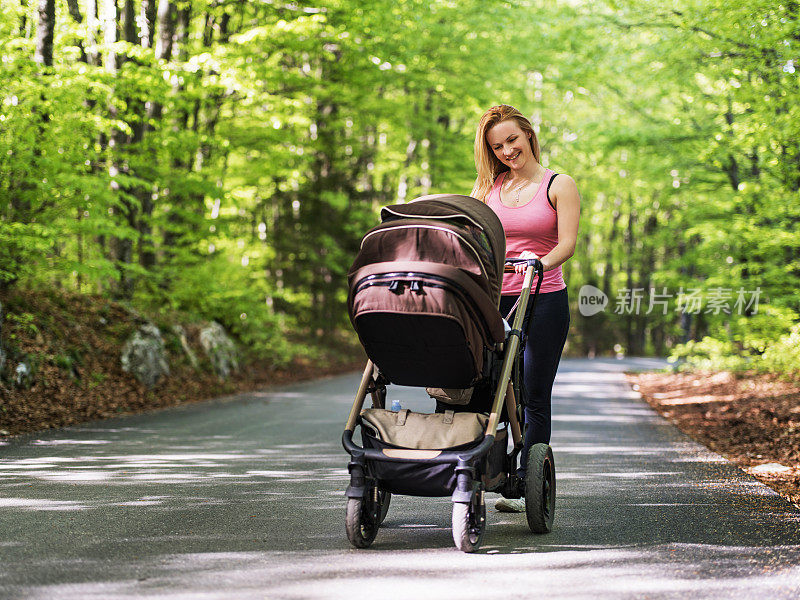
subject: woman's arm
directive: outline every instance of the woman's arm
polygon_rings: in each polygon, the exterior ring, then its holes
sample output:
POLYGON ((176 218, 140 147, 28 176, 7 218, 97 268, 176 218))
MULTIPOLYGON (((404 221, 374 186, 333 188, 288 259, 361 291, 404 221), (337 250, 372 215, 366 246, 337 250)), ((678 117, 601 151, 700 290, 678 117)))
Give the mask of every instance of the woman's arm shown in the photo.
POLYGON ((579 222, 580 206, 580 198, 575 181, 570 176, 562 174, 556 178, 551 187, 550 192, 551 199, 556 209, 558 220, 558 244, 546 255, 540 259, 546 272, 559 266, 573 256, 576 246, 579 222))
MULTIPOLYGON (((558 244, 546 255, 540 258, 545 271, 551 270, 561 265, 573 255, 577 241, 580 207, 580 199, 576 184, 570 176, 562 174, 556 178, 550 189, 550 197, 556 210, 558 219, 558 244)), ((539 258, 533 252, 525 251, 520 254, 519 258, 539 258)), ((524 272, 524 265, 519 265, 514 269, 518 272, 524 272)))

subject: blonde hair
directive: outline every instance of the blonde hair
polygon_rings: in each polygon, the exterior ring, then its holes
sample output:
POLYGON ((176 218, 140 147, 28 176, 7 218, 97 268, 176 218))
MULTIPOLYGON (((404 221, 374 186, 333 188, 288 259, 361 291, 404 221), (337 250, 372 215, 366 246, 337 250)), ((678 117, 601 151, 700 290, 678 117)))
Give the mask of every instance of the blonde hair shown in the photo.
POLYGON ((531 123, 520 111, 511 106, 502 104, 489 108, 481 118, 477 129, 474 146, 474 157, 477 173, 477 177, 472 191, 470 195, 484 201, 499 174, 510 169, 496 157, 486 140, 486 135, 491 128, 501 122, 513 119, 528 136, 535 160, 540 163, 540 149, 538 139, 531 123))

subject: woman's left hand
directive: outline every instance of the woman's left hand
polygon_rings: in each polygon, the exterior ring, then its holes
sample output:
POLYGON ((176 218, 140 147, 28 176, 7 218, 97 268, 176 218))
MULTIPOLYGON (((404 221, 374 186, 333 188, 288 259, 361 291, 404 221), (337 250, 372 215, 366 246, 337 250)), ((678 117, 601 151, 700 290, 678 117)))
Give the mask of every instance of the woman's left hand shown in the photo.
MULTIPOLYGON (((539 259, 538 255, 531 251, 524 251, 516 258, 523 259, 539 259)), ((515 272, 521 274, 525 272, 527 265, 522 263, 514 265, 515 272)))

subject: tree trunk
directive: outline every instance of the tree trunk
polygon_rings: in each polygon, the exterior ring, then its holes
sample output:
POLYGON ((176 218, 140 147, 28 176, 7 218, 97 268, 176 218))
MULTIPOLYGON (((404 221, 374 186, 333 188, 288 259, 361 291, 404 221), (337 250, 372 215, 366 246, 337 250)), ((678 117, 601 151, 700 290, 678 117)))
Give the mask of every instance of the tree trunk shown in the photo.
POLYGON ((133 0, 125 0, 123 11, 123 39, 130 43, 136 43, 139 41, 137 35, 135 19, 135 8, 133 0))
MULTIPOLYGON (((635 246, 633 225, 636 215, 632 205, 632 197, 629 193, 628 202, 628 218, 625 236, 626 254, 626 286, 631 296, 631 308, 635 307, 634 295, 633 265, 634 261, 633 255, 635 246)), ((635 346, 633 325, 634 321, 634 317, 633 313, 626 315, 623 310, 622 316, 624 320, 624 324, 626 343, 626 352, 630 353, 632 348, 635 346)))
POLYGON ((152 48, 154 39, 155 29, 155 22, 157 11, 157 0, 142 0, 140 11, 140 25, 141 29, 140 34, 142 47, 147 48, 152 48))
POLYGON ((68 11, 75 22, 79 24, 82 22, 83 18, 81 14, 79 5, 77 0, 67 0, 68 11))
MULTIPOLYGON (((188 243, 184 241, 185 234, 192 229, 191 225, 187 222, 184 211, 188 209, 192 210, 194 204, 203 202, 203 194, 198 201, 196 195, 179 195, 172 193, 169 199, 169 210, 167 214, 167 225, 163 232, 164 263, 169 266, 158 285, 167 290, 171 285, 171 274, 177 267, 178 248, 187 248, 188 243)), ((178 10, 173 10, 173 35, 169 44, 162 39, 161 52, 169 50, 170 54, 164 57, 184 62, 188 55, 186 45, 191 18, 191 5, 187 5, 178 10)), ((175 154, 172 164, 177 173, 191 171, 193 153, 191 149, 187 155, 175 154)), ((173 132, 178 135, 188 127, 189 111, 182 106, 175 115, 172 125, 173 132)), ((173 89, 176 96, 181 94, 184 86, 180 83, 175 83, 173 89)), ((161 14, 161 4, 159 10, 161 14)))
POLYGON ((175 4, 170 0, 159 0, 157 14, 157 23, 158 35, 156 39, 155 54, 157 59, 165 59, 172 55, 172 45, 175 28, 175 19, 176 11, 175 4))
MULTIPOLYGON (((132 296, 133 288, 133 283, 127 267, 133 261, 133 241, 127 237, 112 236, 109 241, 109 247, 112 259, 118 271, 119 279, 112 287, 112 293, 115 298, 128 299, 132 296)), ((104 0, 102 17, 104 46, 103 59, 104 69, 110 74, 115 75, 118 67, 117 56, 113 46, 117 42, 118 28, 118 16, 116 0, 104 0)), ((126 168, 120 163, 119 153, 125 141, 125 136, 118 128, 111 133, 111 144, 113 154, 110 159, 109 170, 112 188, 119 193, 119 185, 115 178, 118 173, 126 168)), ((126 200, 122 200, 120 208, 113 209, 115 213, 120 215, 126 227, 135 225, 135 213, 131 204, 126 200)), ((117 117, 117 110, 113 105, 109 105, 108 110, 112 118, 117 117)))
MULTIPOLYGON (((154 251, 149 226, 149 213, 152 212, 151 189, 140 184, 133 188, 126 189, 126 195, 136 198, 135 202, 123 200, 128 224, 138 232, 136 247, 139 263, 150 268, 154 263, 154 251)), ((129 109, 131 134, 120 140, 120 144, 126 148, 127 159, 122 165, 122 170, 128 175, 135 175, 142 179, 148 179, 147 173, 149 169, 141 159, 135 163, 131 172, 131 161, 141 156, 145 125, 146 107, 140 100, 126 97, 125 104, 129 109)), ((123 11, 123 39, 131 45, 150 43, 148 35, 141 35, 137 29, 135 0, 125 0, 123 11)), ((140 25, 145 32, 149 29, 145 13, 140 25)), ((133 262, 133 244, 131 240, 130 262, 133 262)), ((143 14, 146 6, 142 6, 143 14)), ((131 281, 131 288, 135 284, 131 281)))
MULTIPOLYGON (((140 35, 141 43, 144 47, 151 47, 155 39, 154 55, 157 60, 167 59, 171 56, 175 29, 175 15, 176 11, 174 3, 169 0, 142 0, 141 13, 141 31, 140 35)), ((154 245, 152 239, 152 215, 155 207, 151 190, 142 190, 139 195, 141 214, 138 221, 139 241, 139 261, 142 266, 150 270, 157 263, 154 245)), ((144 139, 147 132, 152 130, 151 121, 160 121, 164 107, 158 102, 147 101, 143 108, 143 115, 140 134, 140 142, 144 139)))
MULTIPOLYGON (((638 287, 642 288, 647 298, 652 292, 651 287, 652 283, 651 276, 654 271, 655 263, 655 251, 650 240, 657 227, 657 217, 654 213, 645 220, 642 236, 643 244, 641 268, 639 274, 640 279, 638 287)), ((628 350, 632 354, 638 356, 644 355, 645 349, 646 333, 649 317, 646 313, 649 307, 642 306, 640 311, 635 316, 636 331, 633 337, 634 345, 628 350)), ((654 306, 654 311, 658 309, 654 306)))
POLYGON ((39 0, 38 9, 37 39, 34 60, 38 63, 46 67, 52 67, 53 63, 53 48, 55 17, 55 0, 39 0))
POLYGON ((19 31, 19 36, 23 38, 28 38, 27 31, 27 4, 26 0, 20 0, 20 5, 22 8, 20 20, 19 31))
MULTIPOLYGON (((68 11, 74 22, 79 25, 83 24, 83 19, 78 2, 78 0, 67 0, 68 11)), ((80 51, 80 61, 86 63, 88 60, 83 41, 84 40, 78 39, 77 44, 80 51)))
MULTIPOLYGON (((172 57, 184 61, 188 54, 185 47, 191 16, 191 6, 187 6, 178 11, 174 29, 173 42, 170 47, 172 57)), ((164 245, 167 253, 177 245, 180 235, 176 232, 184 230, 182 220, 180 216, 180 206, 177 211, 175 203, 184 203, 186 199, 173 196, 172 203, 172 208, 169 212, 168 217, 169 226, 164 233, 164 245)), ((176 115, 172 128, 176 135, 185 130, 188 124, 189 114, 187 108, 181 108, 176 115)), ((173 161, 173 166, 179 171, 190 171, 192 162, 191 154, 183 156, 176 154, 173 161)), ((180 83, 176 83, 173 90, 178 94, 184 90, 180 83)))
MULTIPOLYGON (((684 258, 686 251, 686 243, 682 240, 678 246, 678 255, 680 259, 680 265, 679 272, 682 280, 686 282, 694 275, 694 264, 686 265, 684 258)), ((693 318, 692 314, 682 309, 680 316, 680 325, 682 334, 681 343, 687 343, 691 338, 692 332, 693 318)))
MULTIPOLYGON (((94 47, 96 42, 96 37, 98 29, 98 17, 96 0, 86 0, 86 44, 88 48, 94 47)), ((90 49, 87 53, 87 63, 94 66, 99 65, 99 58, 96 51, 90 49)))
POLYGON ((116 56, 114 45, 117 40, 117 6, 115 0, 102 0, 103 4, 102 22, 104 46, 103 61, 103 66, 108 73, 115 74, 117 69, 116 56))
MULTIPOLYGON (((157 26, 158 34, 156 38, 155 49, 155 58, 158 60, 168 59, 172 53, 173 38, 175 33, 176 9, 174 3, 170 0, 159 0, 157 14, 157 26)), ((161 104, 157 102, 146 102, 146 121, 154 120, 158 121, 161 117, 163 108, 161 104)))
POLYGON ((611 284, 613 277, 615 263, 613 259, 614 253, 614 247, 618 232, 618 223, 621 216, 620 207, 621 203, 621 199, 617 197, 614 204, 614 209, 612 213, 612 219, 608 239, 607 246, 609 250, 606 254, 603 275, 602 286, 602 290, 610 299, 611 295, 611 284))

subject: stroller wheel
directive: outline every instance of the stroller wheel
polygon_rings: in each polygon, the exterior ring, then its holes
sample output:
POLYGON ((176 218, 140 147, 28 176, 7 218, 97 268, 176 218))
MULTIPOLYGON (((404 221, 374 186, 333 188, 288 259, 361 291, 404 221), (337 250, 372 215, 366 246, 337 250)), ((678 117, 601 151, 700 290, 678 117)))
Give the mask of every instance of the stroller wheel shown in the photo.
POLYGON ((525 483, 525 494, 526 516, 530 530, 534 533, 549 533, 552 529, 554 519, 556 486, 554 461, 551 446, 540 443, 533 446, 529 452, 525 483))
POLYGON ((346 510, 346 528, 347 536, 351 544, 357 548, 366 548, 370 546, 378 533, 380 515, 376 509, 375 503, 371 501, 367 501, 363 498, 348 498, 346 510))
POLYGON ((475 499, 471 504, 453 503, 452 524, 453 539, 456 547, 464 552, 471 553, 479 549, 485 529, 486 521, 486 509, 483 491, 478 491, 475 495, 475 499))
POLYGON ((379 499, 380 509, 378 525, 381 525, 385 519, 388 513, 389 507, 391 500, 391 493, 387 491, 379 491, 379 499))

